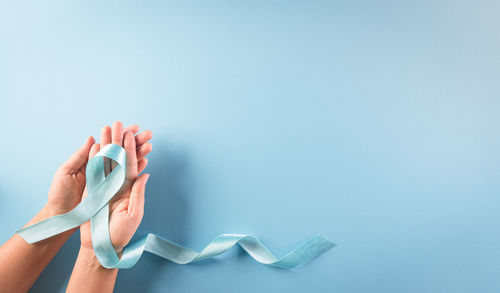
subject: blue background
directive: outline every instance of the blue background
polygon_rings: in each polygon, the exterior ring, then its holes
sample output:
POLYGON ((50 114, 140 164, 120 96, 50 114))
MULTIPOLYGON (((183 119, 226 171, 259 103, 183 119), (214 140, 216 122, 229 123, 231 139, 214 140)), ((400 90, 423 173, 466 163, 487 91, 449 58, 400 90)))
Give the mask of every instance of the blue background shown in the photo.
MULTIPOLYGON (((336 242, 339 246, 297 271, 277 270, 258 264, 237 248, 215 260, 189 265, 176 265, 146 254, 135 268, 119 272, 116 292, 317 292, 500 292, 500 177, 500 81, 500 5, 498 1, 429 1, 2 1, 0 5, 0 116, 2 165, 0 169, 0 240, 4 242, 44 205, 54 170, 90 135, 98 137, 101 126, 116 120, 154 130, 153 149, 147 171, 152 174, 147 192, 146 214, 137 235, 153 232, 198 250, 220 233, 249 233, 260 237, 278 256, 286 253, 319 232, 336 242)), ((32 292, 64 291, 80 243, 76 232, 36 283, 32 292)))

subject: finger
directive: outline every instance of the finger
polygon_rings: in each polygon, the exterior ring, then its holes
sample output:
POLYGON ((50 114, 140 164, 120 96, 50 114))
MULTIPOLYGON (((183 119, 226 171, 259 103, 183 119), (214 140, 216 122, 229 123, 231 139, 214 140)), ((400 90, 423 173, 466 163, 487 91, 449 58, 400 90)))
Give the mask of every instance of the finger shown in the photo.
MULTIPOLYGON (((101 146, 105 146, 111 143, 111 134, 112 132, 111 127, 110 127, 106 125, 101 130, 101 139, 100 144, 101 146)), ((107 159, 105 160, 104 161, 104 167, 105 175, 107 176, 111 171, 111 161, 107 159)))
POLYGON ((101 130, 100 146, 104 146, 111 143, 111 129, 109 126, 104 126, 101 130))
POLYGON ((146 158, 143 159, 138 162, 138 174, 142 173, 146 167, 148 163, 148 159, 146 158))
POLYGON ((127 178, 130 180, 135 180, 137 177, 138 171, 137 169, 138 165, 137 161, 136 150, 135 139, 133 133, 130 131, 125 134, 125 139, 124 146, 126 153, 126 170, 127 178))
POLYGON ((86 141, 83 146, 80 147, 63 165, 65 169, 69 171, 80 170, 84 165, 87 161, 89 153, 90 150, 95 140, 91 135, 86 141))
POLYGON ((134 134, 138 134, 137 133, 140 129, 139 125, 135 124, 129 126, 124 129, 124 133, 128 131, 132 131, 134 134))
POLYGON ((142 159, 148 154, 152 151, 152 144, 150 143, 146 143, 143 145, 137 151, 137 160, 141 160, 142 159))
POLYGON ((122 146, 123 140, 123 124, 119 121, 117 121, 113 123, 112 128, 111 140, 113 144, 116 144, 122 146))
POLYGON ((148 130, 145 130, 136 135, 135 140, 136 138, 136 145, 138 148, 142 146, 143 144, 152 139, 153 135, 152 131, 148 130))
POLYGON ((88 196, 87 186, 85 184, 84 190, 82 194, 82 200, 88 196))
POLYGON ((89 154, 89 160, 93 157, 99 152, 100 148, 100 147, 99 143, 94 143, 91 148, 89 154))
MULTIPOLYGON (((100 145, 98 143, 94 143, 91 148, 89 153, 89 157, 88 160, 89 160, 95 156, 99 151, 100 149, 100 145)), ((82 200, 87 197, 88 193, 87 190, 87 186, 85 183, 85 187, 82 196, 82 200)))
MULTIPOLYGON (((88 161, 98 152, 100 148, 98 143, 94 143, 91 148, 88 155, 88 161)), ((86 169, 87 164, 84 164, 82 168, 80 169, 85 175, 86 169)))
POLYGON ((129 204, 128 211, 128 215, 138 219, 142 219, 144 212, 145 190, 146 184, 149 178, 150 174, 143 174, 138 178, 136 179, 132 187, 131 191, 129 204))

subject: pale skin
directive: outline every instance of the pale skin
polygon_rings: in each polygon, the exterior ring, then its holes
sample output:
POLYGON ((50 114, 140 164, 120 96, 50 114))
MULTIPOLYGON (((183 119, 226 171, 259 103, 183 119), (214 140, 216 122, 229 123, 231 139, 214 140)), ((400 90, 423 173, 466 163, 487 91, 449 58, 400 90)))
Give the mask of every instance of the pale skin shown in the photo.
MULTIPOLYGON (((139 126, 134 125, 124 128, 121 122, 114 122, 112 127, 106 126, 102 128, 100 143, 96 143, 93 138, 89 137, 83 146, 78 150, 56 171, 49 192, 47 203, 35 217, 25 225, 30 225, 52 216, 65 213, 73 209, 86 196, 85 183, 85 167, 89 159, 98 152, 101 147, 110 143, 118 144, 124 147, 127 154, 126 179, 123 187, 110 203, 110 232, 111 240, 116 252, 120 255, 124 246, 128 243, 140 224, 143 215, 145 186, 150 174, 141 174, 148 162, 145 156, 151 152, 152 146, 148 141, 152 138, 152 132, 146 130, 139 133, 139 126)), ((16 234, 0 247, 0 292, 27 292, 48 264, 71 235, 77 229, 74 229, 30 245, 22 238, 16 234)), ((81 247, 68 285, 67 292, 112 292, 118 271, 103 268, 97 260, 92 249, 89 221, 80 227, 81 241, 81 247)))

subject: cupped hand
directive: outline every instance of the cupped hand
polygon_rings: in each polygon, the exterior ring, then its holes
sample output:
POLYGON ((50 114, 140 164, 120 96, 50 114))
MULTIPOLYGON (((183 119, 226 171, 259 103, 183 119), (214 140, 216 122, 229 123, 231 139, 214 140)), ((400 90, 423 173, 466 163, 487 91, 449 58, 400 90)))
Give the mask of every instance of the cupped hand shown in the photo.
MULTIPOLYGON (((93 145, 89 153, 89 159, 97 153, 99 149, 110 143, 116 144, 124 147, 126 154, 126 176, 125 181, 122 187, 109 203, 109 228, 111 240, 116 252, 120 253, 125 245, 126 246, 136 231, 143 217, 144 205, 144 196, 146 183, 150 174, 143 174, 139 176, 147 165, 148 161, 145 157, 152 149, 152 145, 148 142, 152 137, 151 131, 143 131, 136 135, 139 129, 136 125, 131 126, 124 129, 120 122, 115 122, 111 129, 108 125, 102 129, 101 136, 101 143, 93 145)), ((88 221, 80 227, 81 239, 81 246, 87 248, 92 249, 90 221, 88 221)), ((111 170, 114 165, 108 166, 105 165, 105 169, 111 170)), ((88 196, 85 189, 83 197, 88 196)))
POLYGON ((71 210, 80 203, 85 185, 85 170, 91 148, 94 143, 94 137, 89 137, 83 146, 79 149, 65 162, 61 165, 54 175, 48 195, 48 200, 45 208, 48 213, 48 216, 63 214, 71 210))

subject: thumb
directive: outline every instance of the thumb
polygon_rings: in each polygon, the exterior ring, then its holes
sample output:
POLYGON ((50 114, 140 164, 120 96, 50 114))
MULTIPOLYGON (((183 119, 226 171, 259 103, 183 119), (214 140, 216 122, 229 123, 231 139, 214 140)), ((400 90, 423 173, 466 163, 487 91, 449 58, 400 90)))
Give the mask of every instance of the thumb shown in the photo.
POLYGON ((91 135, 86 141, 83 146, 78 149, 63 165, 63 168, 67 171, 72 171, 79 170, 87 161, 89 154, 91 148, 95 141, 93 137, 91 135))
POLYGON ((128 211, 128 215, 134 217, 141 220, 144 212, 145 190, 146 184, 149 178, 150 174, 145 173, 141 175, 137 178, 133 184, 131 191, 130 196, 128 211))
MULTIPOLYGON (((91 148, 89 154, 88 160, 92 159, 91 158, 97 154, 100 149, 100 145, 98 143, 94 143, 91 148)), ((87 186, 85 183, 85 186, 84 191, 82 195, 82 200, 87 197, 88 193, 87 186)), ((86 165, 85 168, 86 170, 86 165)))

